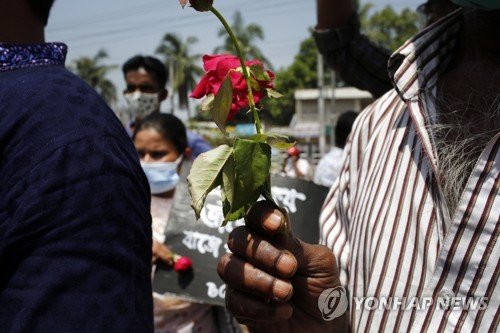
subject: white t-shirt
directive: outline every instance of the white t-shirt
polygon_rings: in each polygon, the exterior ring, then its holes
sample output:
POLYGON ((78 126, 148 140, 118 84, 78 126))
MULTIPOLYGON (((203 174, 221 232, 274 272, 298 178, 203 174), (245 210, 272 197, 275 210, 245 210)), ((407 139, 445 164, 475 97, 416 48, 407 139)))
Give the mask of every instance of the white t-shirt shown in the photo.
POLYGON ((343 149, 337 147, 333 147, 319 162, 316 168, 314 177, 314 181, 316 184, 331 187, 336 179, 339 175, 342 165, 343 149))
MULTIPOLYGON (((297 168, 304 176, 300 178, 303 179, 307 180, 311 180, 312 172, 312 168, 310 164, 306 159, 300 158, 299 158, 297 162, 297 168)), ((298 176, 297 175, 294 167, 293 166, 293 162, 290 158, 285 168, 285 174, 287 177, 294 178, 299 178, 298 176)))

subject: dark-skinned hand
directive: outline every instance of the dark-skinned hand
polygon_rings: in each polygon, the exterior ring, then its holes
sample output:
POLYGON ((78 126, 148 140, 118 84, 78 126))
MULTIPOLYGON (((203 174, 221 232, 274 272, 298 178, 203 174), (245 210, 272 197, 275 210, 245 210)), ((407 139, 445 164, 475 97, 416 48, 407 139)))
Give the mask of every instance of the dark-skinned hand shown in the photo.
POLYGON ((224 256, 218 264, 218 273, 227 284, 226 295, 226 306, 239 322, 248 326, 252 332, 347 332, 347 313, 331 321, 324 321, 318 306, 318 297, 324 290, 340 286, 336 261, 331 251, 324 246, 308 244, 293 236, 288 219, 283 212, 267 201, 259 201, 248 211, 246 218, 246 226, 238 227, 229 235, 228 246, 232 253, 224 256))

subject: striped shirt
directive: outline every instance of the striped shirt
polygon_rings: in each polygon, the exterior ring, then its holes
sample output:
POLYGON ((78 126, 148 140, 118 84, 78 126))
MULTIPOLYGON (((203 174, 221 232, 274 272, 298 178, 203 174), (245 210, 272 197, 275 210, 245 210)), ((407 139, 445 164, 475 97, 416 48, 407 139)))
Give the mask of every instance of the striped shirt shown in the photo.
POLYGON ((495 332, 500 322, 500 287, 498 280, 500 269, 499 215, 500 211, 500 196, 498 192, 500 183, 500 133, 496 134, 485 147, 470 176, 454 215, 451 216, 438 181, 439 175, 437 156, 428 125, 436 119, 436 107, 433 103, 438 75, 450 63, 463 23, 462 15, 460 10, 413 37, 393 55, 389 67, 395 88, 376 101, 357 118, 349 143, 345 150, 343 167, 325 202, 320 220, 321 243, 332 249, 338 261, 342 284, 346 287, 351 298, 350 314, 351 330, 355 332, 495 332), (363 296, 393 300, 430 299, 433 303, 421 306, 379 307, 372 311, 373 302, 359 306, 354 302, 363 296), (488 301, 487 308, 480 310, 472 306, 448 310, 438 299, 445 300, 446 295, 455 297, 461 302, 486 297, 488 301), (394 58, 401 65, 393 69, 394 58))

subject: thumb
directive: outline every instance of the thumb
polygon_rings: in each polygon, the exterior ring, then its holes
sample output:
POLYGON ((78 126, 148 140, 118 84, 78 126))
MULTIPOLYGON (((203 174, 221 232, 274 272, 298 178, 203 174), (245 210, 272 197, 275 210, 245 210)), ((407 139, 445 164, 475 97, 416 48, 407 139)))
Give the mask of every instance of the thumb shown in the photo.
POLYGON ((316 275, 329 274, 338 275, 337 266, 332 252, 328 248, 321 245, 307 243, 302 241, 294 236, 292 231, 290 219, 286 211, 282 208, 278 207, 269 201, 259 201, 253 205, 247 213, 245 220, 247 227, 257 232, 263 236, 271 240, 274 245, 289 251, 297 259, 297 272, 307 275, 316 275))

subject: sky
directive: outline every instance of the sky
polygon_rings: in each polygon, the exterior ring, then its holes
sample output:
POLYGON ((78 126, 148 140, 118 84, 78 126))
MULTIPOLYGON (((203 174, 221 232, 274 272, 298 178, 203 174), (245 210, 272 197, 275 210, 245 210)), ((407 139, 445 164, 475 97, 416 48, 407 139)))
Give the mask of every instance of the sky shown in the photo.
MULTIPOLYGON (((121 92, 125 85, 119 68, 126 60, 136 54, 153 55, 165 33, 175 33, 182 37, 196 36, 200 41, 192 47, 193 54, 204 54, 211 53, 215 47, 222 43, 222 39, 216 35, 221 26, 216 17, 210 13, 200 13, 186 7, 183 11, 176 0, 56 0, 46 32, 46 41, 63 41, 69 45, 67 64, 82 56, 94 56, 98 50, 104 48, 110 56, 104 63, 119 66, 108 76, 121 92)), ((215 0, 215 7, 231 22, 235 11, 241 10, 245 23, 258 23, 264 30, 265 38, 259 45, 266 57, 270 59, 275 68, 285 67, 291 64, 301 41, 309 36, 309 28, 315 25, 316 15, 315 0, 215 0)), ((408 0, 372 0, 376 10, 390 4, 397 10, 407 7, 415 9, 420 2, 408 0)), ((124 105, 124 99, 120 98, 119 104, 124 105)))

